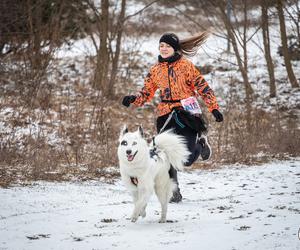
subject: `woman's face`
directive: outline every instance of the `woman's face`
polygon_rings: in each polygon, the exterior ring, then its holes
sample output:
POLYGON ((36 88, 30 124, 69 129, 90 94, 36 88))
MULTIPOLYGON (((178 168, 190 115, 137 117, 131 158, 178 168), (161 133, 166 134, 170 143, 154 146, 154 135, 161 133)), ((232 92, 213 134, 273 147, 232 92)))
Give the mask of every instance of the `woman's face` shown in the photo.
POLYGON ((174 49, 168 44, 164 42, 161 42, 159 45, 159 51, 162 58, 167 58, 171 56, 175 53, 174 49))

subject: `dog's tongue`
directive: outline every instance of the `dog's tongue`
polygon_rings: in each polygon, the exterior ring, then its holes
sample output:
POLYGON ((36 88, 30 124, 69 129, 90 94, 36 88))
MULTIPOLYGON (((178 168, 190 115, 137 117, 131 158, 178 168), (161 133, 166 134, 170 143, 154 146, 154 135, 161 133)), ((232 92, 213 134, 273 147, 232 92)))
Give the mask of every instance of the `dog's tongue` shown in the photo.
POLYGON ((132 161, 134 157, 134 155, 127 155, 128 161, 132 161))

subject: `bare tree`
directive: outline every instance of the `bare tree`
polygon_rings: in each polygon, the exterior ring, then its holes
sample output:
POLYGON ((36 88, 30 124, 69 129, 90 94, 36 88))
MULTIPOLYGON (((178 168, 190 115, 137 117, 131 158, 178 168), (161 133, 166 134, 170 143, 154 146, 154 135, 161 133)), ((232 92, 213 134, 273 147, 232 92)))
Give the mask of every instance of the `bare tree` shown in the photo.
POLYGON ((277 0, 276 5, 279 18, 280 26, 281 38, 282 48, 285 65, 290 83, 293 88, 299 88, 299 83, 298 83, 293 70, 291 62, 290 55, 288 49, 287 38, 285 20, 283 8, 283 1, 281 0, 277 0))
POLYGON ((122 0, 120 13, 116 26, 116 44, 115 51, 116 52, 112 53, 112 64, 111 75, 109 85, 108 94, 110 97, 114 96, 114 88, 117 74, 118 70, 118 64, 120 55, 121 47, 121 41, 123 32, 125 16, 126 0, 122 0))
POLYGON ((276 95, 275 75, 274 72, 274 66, 271 54, 270 45, 269 27, 268 8, 268 0, 261 0, 261 14, 262 12, 261 23, 262 31, 264 48, 264 52, 267 65, 270 83, 269 82, 270 90, 270 97, 275 97, 276 95))
MULTIPOLYGON (((119 70, 119 63, 121 52, 122 42, 122 38, 126 22, 131 18, 142 13, 146 9, 160 0, 154 0, 135 13, 125 17, 126 4, 126 0, 118 1, 114 5, 110 5, 108 0, 101 0, 100 11, 93 0, 84 0, 89 6, 92 13, 96 21, 96 31, 90 28, 89 34, 92 39, 97 52, 97 59, 93 82, 94 86, 102 91, 102 95, 113 98, 115 93, 114 88, 117 78, 119 70), (99 37, 100 42, 97 42, 96 37, 99 37), (116 6, 120 4, 120 8, 116 6), (119 9, 119 11, 115 10, 119 9)), ((88 20, 88 22, 92 22, 94 20, 88 20)))
MULTIPOLYGON (((100 89, 105 93, 107 93, 106 85, 108 77, 109 56, 108 45, 108 35, 109 29, 108 31, 109 23, 109 1, 107 0, 101 0, 101 14, 97 15, 98 22, 97 23, 97 27, 99 32, 100 42, 99 46, 99 50, 97 53, 97 60, 93 83, 94 87, 100 89)), ((90 3, 90 6, 93 6, 94 11, 98 14, 99 13, 92 3, 90 3)))
POLYGON ((248 66, 247 47, 247 43, 250 39, 247 39, 247 0, 244 0, 244 20, 243 33, 238 35, 238 31, 234 28, 232 24, 228 18, 226 11, 226 5, 225 1, 210 1, 219 11, 220 17, 224 24, 231 42, 233 47, 234 52, 237 60, 238 66, 243 78, 245 88, 246 96, 246 102, 249 102, 253 93, 253 90, 250 84, 248 74, 248 66), (243 54, 243 59, 239 49, 239 44, 242 48, 243 54))
POLYGON ((300 47, 300 1, 298 0, 290 0, 286 2, 290 5, 292 5, 288 7, 290 8, 286 8, 286 6, 284 9, 290 19, 295 26, 295 32, 298 39, 298 43, 300 47))

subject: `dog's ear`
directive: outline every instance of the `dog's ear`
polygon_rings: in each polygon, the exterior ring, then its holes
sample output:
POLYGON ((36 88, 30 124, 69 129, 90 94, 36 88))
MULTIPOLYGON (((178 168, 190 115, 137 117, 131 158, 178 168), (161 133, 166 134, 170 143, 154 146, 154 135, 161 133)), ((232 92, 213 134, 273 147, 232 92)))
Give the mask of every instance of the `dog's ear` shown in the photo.
POLYGON ((144 135, 144 134, 142 126, 140 125, 138 128, 138 130, 142 138, 144 135))
POLYGON ((124 124, 121 130, 120 136, 121 135, 122 136, 127 133, 128 133, 128 129, 126 124, 124 124))

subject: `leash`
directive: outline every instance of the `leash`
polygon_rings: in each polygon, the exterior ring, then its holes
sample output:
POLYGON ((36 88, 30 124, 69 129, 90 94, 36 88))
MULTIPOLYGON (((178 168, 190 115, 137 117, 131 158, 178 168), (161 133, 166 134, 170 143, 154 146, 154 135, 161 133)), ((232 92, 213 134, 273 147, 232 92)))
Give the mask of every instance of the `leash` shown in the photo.
MULTIPOLYGON (((169 115, 162 127, 158 133, 158 135, 163 132, 165 128, 168 124, 172 118, 172 117, 174 113, 176 114, 175 110, 173 109, 171 113, 169 115)), ((150 157, 153 158, 155 157, 153 156, 158 156, 156 149, 157 151, 157 149, 155 141, 155 137, 152 138, 153 144, 153 149, 150 150, 150 157)))
POLYGON ((160 130, 158 134, 160 134, 162 131, 163 133, 163 131, 167 125, 170 121, 172 117, 175 112, 174 108, 171 113, 169 115, 167 119, 164 124, 160 130))
MULTIPOLYGON (((169 115, 162 127, 158 133, 158 135, 163 132, 165 128, 168 124, 172 118, 175 113, 175 122, 182 128, 186 127, 185 126, 184 124, 180 122, 175 109, 173 109, 171 113, 169 115)), ((150 150, 150 157, 153 158, 155 157, 153 156, 158 156, 157 152, 156 151, 157 149, 155 141, 155 137, 152 138, 153 144, 153 149, 150 150)))
POLYGON ((173 109, 171 113, 169 115, 167 119, 164 124, 160 130, 158 134, 160 134, 162 131, 163 133, 163 131, 170 121, 172 118, 174 114, 174 116, 175 122, 182 128, 186 127, 184 126, 186 125, 181 122, 180 121, 178 117, 175 109, 173 109))

